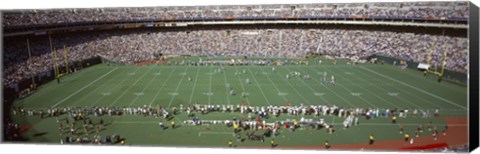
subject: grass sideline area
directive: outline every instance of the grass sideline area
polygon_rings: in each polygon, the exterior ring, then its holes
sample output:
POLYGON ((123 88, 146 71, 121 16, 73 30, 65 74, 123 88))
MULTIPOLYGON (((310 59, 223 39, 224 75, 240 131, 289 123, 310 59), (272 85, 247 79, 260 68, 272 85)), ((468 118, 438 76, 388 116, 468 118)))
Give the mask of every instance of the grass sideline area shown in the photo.
MULTIPOLYGON (((50 107, 91 107, 95 106, 140 107, 144 105, 159 106, 170 108, 188 104, 229 105, 241 105, 243 100, 246 105, 257 106, 277 105, 282 106, 289 102, 293 105, 334 105, 345 108, 356 107, 366 108, 431 109, 439 108, 442 117, 465 117, 467 113, 467 87, 447 82, 439 82, 432 76, 424 77, 422 73, 416 70, 408 69, 402 70, 395 66, 378 64, 363 64, 351 65, 343 60, 334 65, 331 60, 323 59, 320 65, 317 59, 309 59, 309 65, 295 65, 275 66, 276 72, 272 71, 272 66, 223 66, 222 73, 212 73, 222 66, 193 66, 171 65, 119 66, 100 64, 63 77, 60 84, 54 81, 41 86, 36 93, 15 102, 15 106, 28 109, 46 109, 50 107), (293 77, 287 79, 286 74, 295 71, 310 75, 311 79, 307 80, 293 77), (326 79, 330 80, 331 75, 335 76, 336 85, 320 83, 325 71, 328 75, 326 79), (232 87, 237 95, 230 97, 227 83, 232 87), (242 92, 249 93, 246 97, 241 97, 242 92), (247 77, 251 83, 246 85, 247 77), (188 77, 193 78, 189 82, 188 77), (234 74, 241 71, 239 75, 234 74)), ((237 147, 269 146, 270 137, 265 142, 251 141, 236 143, 232 128, 221 125, 188 126, 181 122, 190 119, 184 111, 172 118, 178 123, 175 129, 160 130, 158 124, 162 120, 167 126, 171 123, 161 118, 128 115, 120 116, 101 116, 105 123, 105 129, 96 134, 93 130, 89 135, 99 135, 103 136, 117 134, 125 138, 128 145, 141 145, 191 147, 227 147, 227 141, 232 139, 237 147)), ((303 128, 293 132, 282 127, 274 140, 280 146, 307 146, 322 145, 326 139, 331 145, 340 144, 367 143, 369 134, 374 134, 376 141, 396 140, 403 139, 403 134, 399 134, 399 125, 403 125, 405 132, 412 135, 419 124, 426 124, 430 121, 442 131, 447 122, 440 118, 399 118, 397 124, 390 124, 390 118, 381 117, 368 120, 360 117, 360 125, 343 130, 342 122, 346 119, 335 116, 304 116, 308 119, 321 119, 334 124, 336 132, 332 134, 326 133, 325 129, 318 130, 303 128)), ((22 125, 32 126, 21 135, 33 143, 60 143, 69 133, 60 134, 55 117, 41 119, 37 116, 14 115, 12 120, 22 125)), ((234 118, 246 118, 247 114, 215 112, 203 115, 196 113, 201 120, 230 120, 234 118)), ((298 119, 302 117, 283 114, 278 117, 270 117, 266 122, 273 122, 288 119, 298 119)), ((62 123, 68 115, 62 115, 58 118, 62 123)), ((98 123, 99 118, 90 116, 94 123, 98 123)), ((198 57, 190 57, 189 60, 198 60, 198 57)), ((177 58, 172 61, 182 61, 184 58, 177 58)), ((422 136, 427 136, 432 134, 423 132, 422 136)), ((245 132, 241 132, 241 137, 245 137, 245 132)), ((217 58, 222 61, 227 58, 217 58)))

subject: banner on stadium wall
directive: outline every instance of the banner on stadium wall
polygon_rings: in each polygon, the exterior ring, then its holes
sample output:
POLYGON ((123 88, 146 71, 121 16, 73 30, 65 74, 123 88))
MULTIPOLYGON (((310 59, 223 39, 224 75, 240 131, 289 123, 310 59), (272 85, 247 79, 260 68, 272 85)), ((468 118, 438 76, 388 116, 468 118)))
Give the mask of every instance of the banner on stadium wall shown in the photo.
POLYGON ((176 23, 176 26, 181 27, 186 27, 188 25, 185 23, 176 23))
MULTIPOLYGON (((451 81, 455 83, 458 83, 462 85, 466 85, 467 83, 467 74, 453 71, 451 71, 447 69, 444 70, 443 79, 448 79, 445 81, 451 81)), ((395 60, 396 61, 402 60, 404 59, 400 59, 386 56, 381 55, 377 54, 379 55, 373 55, 368 58, 369 59, 373 58, 377 58, 377 61, 383 61, 387 64, 393 64, 395 60)), ((407 63, 407 67, 413 69, 414 69, 418 68, 419 64, 419 63, 411 61, 405 60, 403 60, 407 63)))
POLYGON ((431 65, 427 64, 419 63, 417 67, 417 69, 422 70, 428 70, 430 66, 431 65))
POLYGON ((123 25, 123 28, 127 29, 130 28, 139 28, 140 26, 141 25, 134 24, 130 24, 128 25, 123 25))

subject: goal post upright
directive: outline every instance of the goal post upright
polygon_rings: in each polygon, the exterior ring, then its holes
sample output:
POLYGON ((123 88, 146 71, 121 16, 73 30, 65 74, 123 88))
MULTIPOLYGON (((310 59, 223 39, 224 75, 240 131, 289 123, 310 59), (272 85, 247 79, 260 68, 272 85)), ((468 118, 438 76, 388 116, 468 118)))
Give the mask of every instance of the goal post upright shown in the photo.
MULTIPOLYGON (((27 66, 30 70, 31 68, 31 66, 33 62, 32 63, 32 58, 31 51, 30 42, 28 38, 26 40, 28 52, 29 57, 28 60, 28 66, 27 66)), ((31 73, 32 84, 33 88, 36 88, 35 79, 34 75, 32 74, 31 73)))
MULTIPOLYGON (((428 56, 427 64, 430 66, 431 66, 432 56, 433 55, 436 43, 436 41, 431 43, 432 45, 431 44, 430 52, 428 56)), ((432 71, 428 69, 427 70, 428 73, 436 74, 436 68, 435 66, 435 71, 432 71)))
POLYGON ((56 48, 53 49, 54 60, 55 64, 54 63, 55 68, 55 72, 57 80, 60 76, 60 74, 58 66, 57 57, 56 48))
MULTIPOLYGON (((437 77, 442 77, 444 73, 445 69, 446 62, 448 50, 448 42, 446 42, 445 46, 445 50, 443 54, 442 64, 439 72, 437 69, 437 65, 435 65, 435 69, 434 71, 430 70, 427 70, 428 73, 431 73, 437 75, 437 77)), ((436 42, 432 42, 432 44, 430 52, 428 58, 427 64, 429 65, 433 64, 431 62, 432 60, 432 56, 435 50, 434 49, 436 42)))
MULTIPOLYGON (((445 51, 443 53, 442 63, 440 67, 441 67, 439 71, 437 68, 437 65, 435 65, 435 69, 434 71, 430 70, 427 70, 428 73, 431 73, 436 75, 439 79, 440 81, 443 76, 445 69, 446 62, 447 58, 448 50, 448 42, 446 42, 445 45, 445 51)), ((434 49, 433 50, 434 45, 433 44, 435 43, 432 43, 432 48, 428 58, 428 65, 431 65, 432 57, 434 49)))
POLYGON ((64 54, 65 68, 66 74, 69 74, 70 72, 68 68, 69 68, 68 65, 68 58, 67 54, 68 56, 68 51, 65 45, 64 44, 64 49, 63 50, 64 54))
POLYGON ((56 48, 53 47, 52 41, 51 34, 48 35, 49 40, 50 48, 53 54, 54 68, 55 80, 56 78, 58 83, 59 81, 59 70, 57 60, 56 48))
POLYGON ((445 49, 444 56, 442 62, 442 66, 440 74, 439 72, 439 77, 442 77, 444 73, 446 62, 448 50, 448 40, 445 45, 445 49))

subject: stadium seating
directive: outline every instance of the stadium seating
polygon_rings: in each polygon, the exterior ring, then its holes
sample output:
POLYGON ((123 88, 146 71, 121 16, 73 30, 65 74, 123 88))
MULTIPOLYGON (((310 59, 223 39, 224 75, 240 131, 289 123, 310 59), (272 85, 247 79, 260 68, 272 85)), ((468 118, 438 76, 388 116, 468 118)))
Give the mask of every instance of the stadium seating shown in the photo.
MULTIPOLYGON (((427 62, 429 52, 434 50, 431 64, 441 66, 445 49, 445 44, 448 44, 448 57, 446 67, 449 70, 466 73, 468 66, 468 39, 463 37, 443 36, 436 35, 386 31, 345 29, 242 29, 236 30, 231 29, 227 30, 207 30, 173 31, 151 32, 146 31, 132 32, 118 32, 84 33, 53 37, 52 44, 57 50, 59 61, 63 63, 64 45, 67 49, 68 60, 72 62, 95 57, 100 55, 116 62, 131 64, 139 62, 153 60, 158 52, 168 55, 181 55, 230 56, 272 57, 283 58, 304 58, 308 52, 316 52, 341 58, 349 58, 353 56, 362 57, 378 54, 418 62, 427 62)), ((51 70, 54 65, 53 56, 47 36, 31 38, 32 62, 29 67, 26 40, 20 40, 6 41, 4 47, 4 60, 5 66, 4 75, 4 84, 10 84, 43 72, 51 70)))
POLYGON ((363 3, 341 4, 306 4, 284 5, 254 5, 250 6, 246 5, 238 6, 200 6, 178 7, 155 7, 133 8, 107 8, 85 9, 69 9, 37 10, 5 11, 3 25, 6 29, 15 27, 34 26, 63 25, 67 25, 91 23, 135 22, 148 21, 171 21, 194 20, 213 20, 236 19, 295 19, 346 18, 389 19, 415 19, 430 20, 467 21, 469 15, 468 8, 468 2, 457 1, 459 2, 414 2, 392 3, 363 3))

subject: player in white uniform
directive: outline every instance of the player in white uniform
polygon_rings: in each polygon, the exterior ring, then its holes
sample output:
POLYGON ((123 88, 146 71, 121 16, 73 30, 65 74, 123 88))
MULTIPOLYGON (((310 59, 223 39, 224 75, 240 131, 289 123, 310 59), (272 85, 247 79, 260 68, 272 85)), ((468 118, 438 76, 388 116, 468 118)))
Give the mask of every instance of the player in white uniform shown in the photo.
POLYGON ((331 83, 335 85, 335 78, 333 74, 331 77, 331 83))
POLYGON ((323 77, 322 84, 326 82, 327 80, 326 81, 327 73, 328 72, 324 72, 323 77))
POLYGON ((230 88, 230 93, 229 91, 230 96, 233 96, 234 92, 233 88, 230 88))

